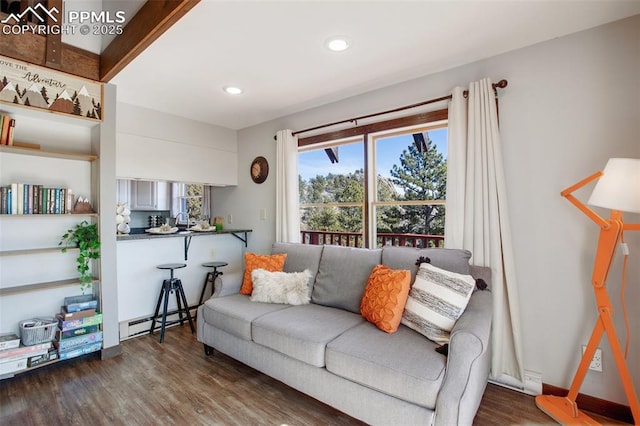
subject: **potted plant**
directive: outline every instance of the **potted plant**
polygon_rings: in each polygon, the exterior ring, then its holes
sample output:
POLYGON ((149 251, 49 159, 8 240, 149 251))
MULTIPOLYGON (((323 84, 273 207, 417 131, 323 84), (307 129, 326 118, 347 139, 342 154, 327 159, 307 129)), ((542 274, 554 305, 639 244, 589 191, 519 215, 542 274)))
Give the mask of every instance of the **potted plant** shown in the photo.
POLYGON ((95 224, 90 224, 86 221, 82 221, 73 228, 69 229, 63 236, 58 245, 66 245, 62 249, 63 254, 69 247, 78 248, 79 253, 76 259, 77 265, 77 270, 80 276, 81 289, 84 295, 85 290, 91 286, 93 282, 93 276, 90 267, 90 260, 100 258, 100 242, 97 225, 95 224))

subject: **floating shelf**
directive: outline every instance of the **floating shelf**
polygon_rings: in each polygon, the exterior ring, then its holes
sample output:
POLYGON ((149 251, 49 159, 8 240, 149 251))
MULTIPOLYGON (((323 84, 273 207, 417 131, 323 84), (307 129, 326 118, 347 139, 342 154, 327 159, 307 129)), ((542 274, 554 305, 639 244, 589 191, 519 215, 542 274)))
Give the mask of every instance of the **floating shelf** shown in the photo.
MULTIPOLYGON (((13 286, 12 287, 0 288, 0 296, 16 294, 34 291, 44 290, 48 289, 57 288, 65 286, 77 285, 81 284, 78 278, 73 278, 75 279, 70 279, 55 281, 29 284, 13 286)), ((94 277, 94 282, 98 279, 94 277)))
MULTIPOLYGON (((63 248, 61 245, 56 247, 38 248, 31 249, 27 249, 11 250, 0 251, 0 256, 26 255, 47 253, 56 252, 60 252, 63 248)), ((78 250, 78 247, 68 247, 67 250, 69 251, 78 250)))
POLYGON ((54 151, 31 148, 27 148, 12 146, 4 146, 0 145, 0 152, 17 153, 15 154, 38 156, 43 157, 58 158, 83 161, 93 161, 98 159, 98 155, 74 153, 59 151, 54 151))

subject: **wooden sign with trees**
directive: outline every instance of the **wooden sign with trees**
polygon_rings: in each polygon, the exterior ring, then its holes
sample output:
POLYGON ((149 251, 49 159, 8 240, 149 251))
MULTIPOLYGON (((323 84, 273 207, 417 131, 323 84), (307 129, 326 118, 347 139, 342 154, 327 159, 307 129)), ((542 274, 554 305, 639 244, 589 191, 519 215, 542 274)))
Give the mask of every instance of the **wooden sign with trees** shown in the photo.
POLYGON ((102 119, 103 87, 102 83, 19 61, 0 55, 0 103, 7 103, 27 107, 44 109, 53 112, 82 117, 87 119, 101 121, 102 119))

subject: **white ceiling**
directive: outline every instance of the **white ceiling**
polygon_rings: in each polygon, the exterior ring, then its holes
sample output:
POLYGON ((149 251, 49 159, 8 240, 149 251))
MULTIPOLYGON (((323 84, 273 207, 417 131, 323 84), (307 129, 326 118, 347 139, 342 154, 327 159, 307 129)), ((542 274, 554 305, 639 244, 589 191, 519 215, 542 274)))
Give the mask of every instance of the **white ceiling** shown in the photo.
POLYGON ((411 79, 596 26, 640 13, 640 0, 480 1, 240 1, 203 0, 115 77, 111 82, 118 85, 118 100, 233 129, 239 129, 313 107, 411 79), (325 39, 335 35, 349 36, 353 47, 342 53, 329 52, 324 46, 325 39), (222 92, 224 85, 235 85, 244 89, 244 94, 234 97, 222 92))

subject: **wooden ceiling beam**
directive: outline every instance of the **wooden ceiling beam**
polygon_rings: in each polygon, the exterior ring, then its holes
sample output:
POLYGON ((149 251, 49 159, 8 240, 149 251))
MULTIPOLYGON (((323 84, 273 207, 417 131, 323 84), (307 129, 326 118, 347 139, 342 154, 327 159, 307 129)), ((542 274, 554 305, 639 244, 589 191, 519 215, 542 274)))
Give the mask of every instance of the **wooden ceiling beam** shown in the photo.
POLYGON ((47 63, 47 36, 26 32, 23 34, 3 34, 0 38, 0 55, 9 57, 36 65, 51 68, 71 74, 93 80, 99 80, 99 72, 100 56, 91 52, 66 44, 60 43, 58 49, 61 57, 59 60, 59 66, 55 66, 47 63))
POLYGON ((100 55, 100 81, 106 82, 110 80, 160 36, 197 4, 201 0, 148 0, 124 28, 123 33, 115 38, 100 55))

